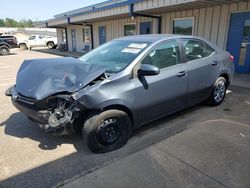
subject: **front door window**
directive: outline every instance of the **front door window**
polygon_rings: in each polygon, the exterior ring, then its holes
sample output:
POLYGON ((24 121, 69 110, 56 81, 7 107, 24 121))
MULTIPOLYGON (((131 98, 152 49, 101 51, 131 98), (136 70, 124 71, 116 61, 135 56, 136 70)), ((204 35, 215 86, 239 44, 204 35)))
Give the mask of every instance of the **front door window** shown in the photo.
POLYGON ((179 46, 178 42, 176 40, 172 40, 160 45, 154 49, 143 59, 141 63, 144 64, 150 64, 156 66, 160 69, 162 69, 179 64, 181 58, 179 46))

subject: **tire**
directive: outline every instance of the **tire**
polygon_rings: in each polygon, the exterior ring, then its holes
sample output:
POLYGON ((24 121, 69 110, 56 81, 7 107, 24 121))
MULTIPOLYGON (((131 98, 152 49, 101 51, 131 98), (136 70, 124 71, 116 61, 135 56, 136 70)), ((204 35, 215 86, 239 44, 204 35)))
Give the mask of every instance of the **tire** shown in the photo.
POLYGON ((56 49, 57 47, 57 45, 55 45, 54 44, 53 49, 56 49))
POLYGON ((27 45, 25 44, 20 44, 19 47, 21 50, 27 50, 27 45))
POLYGON ((54 42, 49 42, 48 41, 47 46, 49 49, 53 49, 55 45, 54 42))
POLYGON ((88 147, 92 152, 97 153, 103 153, 112 151, 120 148, 124 146, 127 142, 130 136, 132 126, 130 117, 125 112, 118 110, 108 110, 99 113, 95 113, 90 116, 85 122, 83 127, 82 132, 84 142, 88 145, 88 147))
POLYGON ((208 100, 208 104, 210 104, 212 106, 216 106, 220 105, 223 101, 226 95, 226 89, 227 89, 226 87, 227 83, 225 78, 223 77, 219 77, 216 81, 214 85, 213 89, 210 95, 208 100))
POLYGON ((0 46, 0 55, 9 55, 10 53, 10 48, 8 46, 4 45, 2 46, 0 46))

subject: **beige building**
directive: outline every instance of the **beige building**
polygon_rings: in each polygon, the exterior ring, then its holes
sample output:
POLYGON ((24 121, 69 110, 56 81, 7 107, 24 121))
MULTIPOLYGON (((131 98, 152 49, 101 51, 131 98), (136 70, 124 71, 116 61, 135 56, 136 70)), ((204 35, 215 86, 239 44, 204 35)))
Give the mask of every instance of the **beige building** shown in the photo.
POLYGON ((235 56, 236 64, 236 71, 239 72, 249 73, 250 69, 250 45, 248 45, 250 41, 250 0, 112 0, 56 15, 53 19, 39 23, 37 27, 57 28, 57 34, 59 43, 66 43, 69 51, 75 51, 82 52, 86 50, 94 48, 106 42, 116 38, 128 35, 141 34, 155 34, 159 33, 178 34, 201 36, 211 41, 220 47, 229 51, 235 56))

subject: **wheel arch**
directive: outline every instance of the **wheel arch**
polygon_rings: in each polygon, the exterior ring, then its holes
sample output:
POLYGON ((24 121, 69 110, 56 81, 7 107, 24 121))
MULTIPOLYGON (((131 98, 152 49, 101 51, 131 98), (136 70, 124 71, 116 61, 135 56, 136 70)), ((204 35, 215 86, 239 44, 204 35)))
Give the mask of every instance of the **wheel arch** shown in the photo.
POLYGON ((133 124, 134 120, 133 115, 131 111, 127 106, 119 104, 113 104, 115 105, 110 105, 103 108, 103 111, 110 110, 112 109, 119 110, 123 111, 127 113, 131 120, 132 126, 133 128, 133 124))
POLYGON ((3 46, 5 46, 9 48, 10 50, 11 46, 9 44, 5 43, 0 43, 0 47, 3 46))
POLYGON ((226 79, 226 88, 228 88, 230 84, 230 78, 228 74, 228 73, 225 72, 219 75, 221 76, 218 77, 222 77, 226 79))
POLYGON ((49 43, 53 43, 55 46, 55 42, 51 40, 50 40, 46 42, 47 47, 49 43))
POLYGON ((20 47, 20 45, 26 45, 26 46, 28 45, 24 42, 22 42, 17 45, 20 47))

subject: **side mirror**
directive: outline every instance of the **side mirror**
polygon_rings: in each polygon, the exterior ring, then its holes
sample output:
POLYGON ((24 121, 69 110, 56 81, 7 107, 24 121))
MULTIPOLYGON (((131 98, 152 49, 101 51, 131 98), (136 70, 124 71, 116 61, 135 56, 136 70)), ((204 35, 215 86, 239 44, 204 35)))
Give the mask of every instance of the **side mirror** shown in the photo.
POLYGON ((138 69, 138 74, 139 78, 141 76, 149 76, 158 75, 160 73, 160 69, 157 67, 153 65, 147 64, 142 64, 139 70, 138 69))

